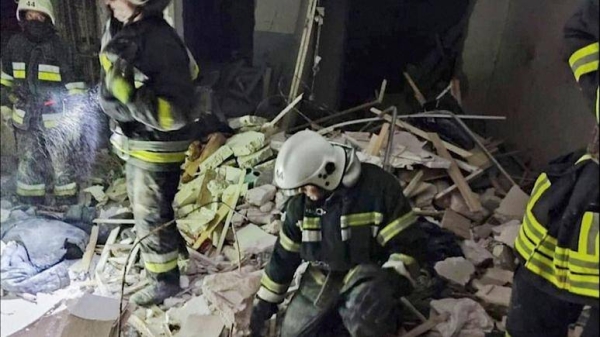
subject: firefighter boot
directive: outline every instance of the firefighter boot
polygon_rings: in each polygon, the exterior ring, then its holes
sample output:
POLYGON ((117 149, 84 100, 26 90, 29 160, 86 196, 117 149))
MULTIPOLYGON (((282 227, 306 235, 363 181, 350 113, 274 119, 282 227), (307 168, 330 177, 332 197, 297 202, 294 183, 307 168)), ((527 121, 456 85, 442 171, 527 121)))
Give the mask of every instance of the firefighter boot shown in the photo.
POLYGON ((153 280, 152 283, 134 294, 130 297, 130 301, 142 307, 147 307, 160 304, 167 298, 175 296, 182 290, 179 284, 179 271, 176 267, 174 270, 164 273, 156 274, 150 273, 153 280))

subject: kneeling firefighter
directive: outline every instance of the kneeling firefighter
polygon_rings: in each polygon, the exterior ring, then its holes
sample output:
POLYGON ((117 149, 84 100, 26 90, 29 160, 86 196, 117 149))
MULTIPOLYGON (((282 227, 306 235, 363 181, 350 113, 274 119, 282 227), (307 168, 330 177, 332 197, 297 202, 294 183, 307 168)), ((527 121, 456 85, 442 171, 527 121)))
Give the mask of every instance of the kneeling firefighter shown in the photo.
MULTIPOLYGON (((180 166, 184 159, 186 150, 194 137, 193 133, 194 81, 198 74, 198 68, 193 58, 175 31, 164 19, 162 13, 171 0, 105 0, 112 14, 103 36, 100 57, 102 72, 101 77, 100 100, 104 111, 115 123, 111 140, 114 151, 126 161, 126 176, 128 192, 135 219, 135 227, 138 238, 144 237, 154 229, 172 220, 174 216, 172 205, 180 177, 180 166)), ((178 256, 184 246, 183 239, 175 226, 169 226, 151 235, 141 242, 142 256, 147 274, 153 281, 149 286, 132 295, 130 301, 142 306, 162 303, 164 299, 174 295, 180 291, 179 280, 178 256)))
POLYGON ((282 302, 295 273, 303 259, 310 263, 300 282, 300 286, 287 309, 282 328, 282 336, 326 336, 379 337, 395 333, 400 323, 399 302, 401 297, 411 292, 413 280, 418 274, 418 262, 423 261, 424 235, 398 181, 390 174, 375 165, 361 163, 352 148, 332 143, 313 131, 302 131, 287 139, 276 160, 274 181, 280 188, 297 194, 288 201, 283 226, 271 258, 265 270, 252 312, 251 325, 252 336, 261 336, 265 323, 278 309, 277 305, 282 302))
POLYGON ((595 111, 596 121, 594 136, 586 151, 561 157, 553 162, 547 170, 538 177, 526 209, 526 213, 515 246, 520 263, 515 275, 507 326, 507 336, 518 337, 563 337, 568 335, 569 325, 577 320, 585 305, 591 307, 589 320, 582 333, 582 337, 599 337, 599 289, 600 285, 599 204, 598 119, 599 9, 599 0, 585 0, 565 26, 565 34, 571 68, 584 95, 595 111))

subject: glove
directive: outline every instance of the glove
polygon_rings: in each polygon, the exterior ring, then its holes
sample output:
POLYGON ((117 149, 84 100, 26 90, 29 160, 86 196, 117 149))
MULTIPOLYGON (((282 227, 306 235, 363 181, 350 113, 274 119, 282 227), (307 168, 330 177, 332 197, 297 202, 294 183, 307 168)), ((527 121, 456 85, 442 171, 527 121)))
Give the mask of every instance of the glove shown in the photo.
POLYGON ((265 322, 273 316, 278 310, 277 304, 271 303, 263 300, 257 297, 252 311, 250 323, 251 337, 263 337, 263 331, 265 326, 265 322))
POLYGON ((130 102, 133 96, 134 91, 133 78, 133 72, 128 70, 122 63, 117 61, 112 66, 106 73, 104 84, 107 91, 119 101, 124 104, 126 104, 130 102))

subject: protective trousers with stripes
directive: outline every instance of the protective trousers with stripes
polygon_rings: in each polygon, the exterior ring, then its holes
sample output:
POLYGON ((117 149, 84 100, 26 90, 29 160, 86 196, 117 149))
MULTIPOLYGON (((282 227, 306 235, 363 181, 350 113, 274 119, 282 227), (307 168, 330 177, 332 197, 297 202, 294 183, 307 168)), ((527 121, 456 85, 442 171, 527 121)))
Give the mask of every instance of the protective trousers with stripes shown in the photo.
POLYGON ((48 137, 47 130, 38 130, 31 128, 27 131, 16 129, 16 138, 19 160, 17 178, 17 194, 23 201, 31 203, 43 201, 46 189, 46 182, 54 178, 54 194, 58 199, 63 198, 66 200, 75 198, 77 191, 73 168, 69 156, 71 152, 67 151, 63 151, 63 146, 59 144, 59 140, 52 137, 48 137), (52 172, 53 177, 49 177, 47 172, 52 172))
POLYGON ((140 242, 142 257, 147 274, 155 280, 175 283, 179 281, 178 257, 181 250, 186 246, 174 223, 153 233, 153 231, 174 219, 172 204, 176 193, 180 175, 178 171, 155 172, 146 170, 127 162, 126 167, 126 176, 128 193, 134 215, 136 234, 139 239, 145 238, 140 242))

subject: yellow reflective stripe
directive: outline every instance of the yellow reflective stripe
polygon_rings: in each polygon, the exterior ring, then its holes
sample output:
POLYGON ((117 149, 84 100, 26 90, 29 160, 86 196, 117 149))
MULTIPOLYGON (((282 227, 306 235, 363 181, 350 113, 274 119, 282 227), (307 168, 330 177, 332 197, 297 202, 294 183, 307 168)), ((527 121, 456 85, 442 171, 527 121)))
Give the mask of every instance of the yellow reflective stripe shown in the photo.
POLYGON ((303 230, 302 233, 302 242, 318 242, 322 241, 322 234, 320 230, 303 230))
POLYGON ((577 68, 574 72, 575 77, 578 82, 580 78, 580 77, 584 75, 598 70, 599 65, 599 61, 595 60, 582 65, 577 68))
POLYGON ((599 42, 595 42, 580 49, 573 53, 571 57, 569 58, 569 62, 570 66, 572 66, 581 59, 594 54, 598 54, 599 50, 600 50, 599 46, 599 42))
POLYGON ((266 288, 272 292, 279 294, 281 294, 285 293, 288 288, 289 285, 281 284, 278 283, 273 281, 265 272, 262 277, 261 280, 261 285, 266 288))
POLYGON ((304 217, 303 220, 302 225, 302 229, 319 229, 321 228, 320 219, 321 218, 315 217, 304 217))
POLYGON ((12 87, 13 85, 13 77, 7 74, 3 71, 1 71, 0 74, 0 84, 5 86, 8 87, 12 87))
POLYGON ((157 100, 157 105, 158 121, 159 125, 162 129, 169 130, 173 127, 174 121, 171 104, 165 99, 159 97, 157 100))
POLYGON ((393 253, 395 254, 391 254, 388 260, 391 261, 399 261, 404 263, 407 265, 412 265, 417 264, 417 261, 412 257, 411 256, 399 253, 393 253))
POLYGON ((325 284, 326 280, 326 276, 319 270, 313 267, 309 267, 309 273, 318 284, 321 285, 325 284))
POLYGON ((13 111, 12 118, 13 122, 17 123, 18 124, 23 124, 25 115, 25 111, 20 109, 14 109, 13 111))
POLYGON ((596 120, 598 124, 600 120, 600 113, 599 115, 600 106, 599 101, 600 103, 600 86, 598 89, 597 87, 596 100, 596 120))
POLYGON ((50 81, 59 82, 62 80, 60 73, 60 67, 51 65, 40 64, 38 67, 38 79, 46 81, 50 81))
POLYGON ((105 72, 107 72, 111 69, 112 65, 112 63, 108 57, 106 53, 101 53, 99 56, 99 60, 101 65, 105 72))
POLYGON ((24 79, 26 77, 26 73, 25 70, 13 70, 13 74, 14 78, 20 79, 24 79))
POLYGON ((587 252, 592 256, 594 248, 592 247, 592 253, 589 253, 590 248, 588 244, 589 239, 592 231, 592 226, 594 218, 593 213, 589 212, 585 212, 581 220, 581 226, 578 243, 578 252, 587 252))
POLYGON ((111 141, 112 145, 119 151, 122 153, 149 163, 165 164, 174 163, 179 163, 185 161, 185 152, 174 152, 170 153, 143 151, 145 150, 131 150, 127 152, 125 151, 113 141, 111 141))
POLYGON ((297 253, 300 251, 300 244, 293 241, 293 240, 286 236, 286 235, 283 231, 280 231, 280 243, 282 247, 286 250, 290 252, 297 253))
POLYGON ((74 182, 69 184, 57 186, 54 187, 54 194, 57 196, 71 196, 76 194, 77 192, 77 184, 74 182))
POLYGON ((13 77, 16 78, 24 79, 26 77, 25 64, 26 63, 20 62, 14 62, 12 63, 13 73, 13 77))
POLYGON ((85 94, 86 92, 86 90, 84 89, 70 89, 69 91, 68 89, 68 94, 72 96, 72 95, 85 94))
POLYGON ((383 214, 376 212, 369 212, 367 213, 363 213, 349 214, 341 216, 341 227, 344 228, 351 226, 360 226, 374 224, 380 224, 383 220, 383 214))
POLYGON ((563 289, 575 294, 597 298, 599 297, 599 288, 600 284, 598 276, 594 275, 587 275, 589 276, 572 274, 570 271, 562 269, 558 269, 553 266, 549 266, 540 259, 536 254, 533 258, 526 262, 525 267, 534 273, 540 276, 553 284, 560 289, 563 289))
POLYGON ((177 258, 173 260, 168 262, 162 263, 146 262, 145 260, 144 265, 146 269, 146 270, 155 273, 164 273, 172 270, 178 267, 178 263, 177 258))
POLYGON ((138 80, 134 81, 134 86, 137 90, 138 89, 144 85, 144 82, 140 81, 136 81, 138 80))
POLYGON ((358 266, 354 267, 345 275, 345 276, 342 283, 347 284, 350 279, 351 281, 351 279, 358 270, 358 266))
POLYGON ((392 222, 382 229, 378 235, 378 240, 381 245, 387 244, 391 239, 400 233, 411 225, 415 222, 417 218, 414 212, 411 211, 406 214, 392 222))
POLYGON ((278 303, 282 302, 285 297, 285 294, 277 294, 273 292, 266 288, 267 287, 261 286, 263 287, 260 287, 257 293, 257 297, 270 303, 278 303))
POLYGON ((585 154, 587 155, 583 155, 575 164, 576 165, 587 160, 591 160, 594 158, 589 154, 585 154))
POLYGON ((45 184, 40 184, 32 185, 17 181, 17 195, 24 196, 44 196, 45 194, 45 184))

